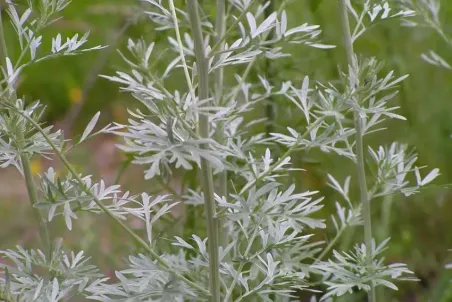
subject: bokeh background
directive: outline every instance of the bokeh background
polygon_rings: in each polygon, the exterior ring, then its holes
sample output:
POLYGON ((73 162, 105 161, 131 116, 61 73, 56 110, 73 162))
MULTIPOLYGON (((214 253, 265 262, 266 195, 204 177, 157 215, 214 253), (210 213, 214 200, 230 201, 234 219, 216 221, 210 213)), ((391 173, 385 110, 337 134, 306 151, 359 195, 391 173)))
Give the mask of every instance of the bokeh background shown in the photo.
MULTIPOLYGON (((384 200, 375 200, 373 204, 374 232, 378 240, 388 236, 392 238, 390 248, 386 253, 387 261, 405 261, 422 281, 401 285, 399 293, 389 297, 387 301, 452 301, 452 272, 444 269, 444 265, 452 261, 452 196, 448 186, 452 181, 452 71, 426 64, 419 56, 431 49, 452 63, 452 50, 433 30, 421 28, 402 28, 398 20, 390 20, 369 29, 356 45, 356 52, 366 57, 373 56, 385 62, 385 71, 394 70, 397 75, 411 74, 403 83, 394 104, 401 107, 399 113, 408 118, 407 122, 390 122, 385 125, 390 130, 368 137, 366 143, 376 146, 397 140, 415 147, 419 154, 419 165, 441 168, 441 175, 434 186, 413 197, 393 196, 384 200)), ((128 38, 142 38, 155 42, 164 50, 169 32, 156 32, 152 25, 142 20, 135 24, 127 24, 138 3, 134 0, 75 0, 64 12, 64 17, 47 29, 45 35, 61 33, 65 36, 90 31, 89 45, 111 45, 111 49, 45 61, 27 69, 20 80, 19 95, 26 95, 27 100, 41 100, 48 108, 46 118, 48 122, 64 129, 69 137, 79 135, 95 112, 102 111, 102 125, 112 121, 127 122, 127 107, 132 108, 138 104, 128 95, 120 92, 117 85, 99 77, 98 74, 111 74, 125 67, 115 48, 125 49, 128 38)), ((292 59, 282 60, 274 65, 271 77, 275 84, 288 80, 299 84, 306 74, 313 80, 334 81, 339 77, 339 66, 344 66, 345 61, 335 0, 296 0, 289 5, 288 18, 292 25, 302 22, 320 24, 323 30, 322 39, 325 43, 339 45, 334 50, 317 50, 305 47, 292 47, 292 59)), ((104 216, 93 217, 84 215, 77 221, 73 231, 66 231, 63 221, 57 220, 51 227, 52 235, 66 238, 65 245, 74 250, 84 249, 107 275, 112 275, 115 269, 120 268, 124 260, 114 255, 125 255, 133 248, 124 235, 104 216)), ((37 229, 30 210, 24 183, 19 174, 12 169, 2 169, 0 173, 0 248, 5 249, 20 244, 30 247, 36 246, 37 229)), ((71 153, 71 159, 79 171, 103 178, 109 183, 114 183, 125 157, 114 147, 116 138, 103 136, 94 139, 71 153)), ((342 180, 353 171, 351 162, 313 152, 296 156, 297 164, 307 170, 292 179, 299 187, 321 190, 326 197, 325 216, 332 209, 335 196, 325 183, 325 176, 327 172, 342 180)), ((125 171, 119 181, 123 187, 135 193, 143 191, 152 192, 161 190, 160 184, 143 180, 140 168, 131 166, 125 171)), ((296 122, 296 118, 284 115, 286 103, 276 99, 275 127, 282 128, 296 122)), ((442 0, 441 18, 445 31, 452 36, 452 1, 442 0)), ((33 162, 33 172, 37 175, 58 162, 35 158, 33 162)), ((340 245, 346 249, 358 231, 346 235, 340 245)), ((214 14, 213 1, 204 0, 208 12, 214 14)), ((251 120, 266 116, 263 110, 252 113, 251 120)), ((265 62, 259 62, 259 70, 265 72, 265 62)), ((14 47, 13 34, 6 39, 14 47)), ((156 66, 166 67, 164 62, 158 62, 156 66)), ((7 14, 2 11, 3 21, 7 20, 7 14)), ((252 74, 250 79, 257 79, 257 74, 252 74)), ((178 185, 176 180, 172 185, 177 190, 178 185)), ((12 29, 5 23, 7 32, 12 29)), ((277 6, 281 0, 273 0, 277 6)))

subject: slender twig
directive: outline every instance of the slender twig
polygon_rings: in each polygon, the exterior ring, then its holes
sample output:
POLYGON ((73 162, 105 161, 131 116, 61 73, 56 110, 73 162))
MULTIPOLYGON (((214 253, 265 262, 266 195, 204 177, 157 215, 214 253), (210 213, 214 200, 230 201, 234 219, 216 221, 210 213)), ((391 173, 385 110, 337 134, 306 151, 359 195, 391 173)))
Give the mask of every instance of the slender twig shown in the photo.
POLYGON ((115 46, 119 40, 123 35, 128 28, 135 22, 135 18, 131 18, 122 22, 122 24, 119 30, 115 30, 116 34, 111 37, 107 47, 101 51, 97 60, 90 72, 83 86, 81 97, 76 104, 74 104, 67 114, 62 123, 63 130, 66 130, 65 133, 71 131, 73 124, 77 117, 80 113, 88 97, 89 92, 95 84, 99 74, 107 61, 110 55, 115 48, 115 46))
POLYGON ((343 227, 337 232, 335 236, 329 243, 325 249, 323 249, 322 253, 315 259, 314 264, 315 264, 321 261, 328 253, 334 246, 342 235, 345 230, 348 227, 344 226, 346 227, 343 227))
POLYGON ((163 180, 161 176, 159 176, 155 179, 157 179, 158 183, 172 195, 176 198, 181 201, 183 200, 183 196, 179 193, 165 181, 163 180))
POLYGON ((351 225, 347 223, 336 233, 335 237, 331 240, 327 246, 317 258, 315 259, 314 263, 317 263, 321 261, 329 252, 335 245, 343 234, 344 234, 345 230, 347 230, 350 226, 351 225))
POLYGON ((194 289, 207 296, 210 296, 210 292, 179 273, 175 270, 162 258, 140 237, 136 234, 122 221, 113 214, 91 191, 86 185, 79 175, 72 166, 59 148, 54 143, 40 125, 27 115, 17 108, 7 103, 5 105, 14 110, 30 122, 38 132, 42 134, 44 138, 71 174, 80 185, 84 193, 93 199, 97 206, 113 220, 132 238, 136 241, 138 245, 148 252, 166 271, 174 275, 179 280, 184 282, 194 289))
MULTIPOLYGON (((201 161, 201 177, 203 190, 208 232, 208 240, 210 291, 211 294, 210 299, 211 302, 220 302, 220 286, 219 263, 218 223, 216 216, 216 208, 214 196, 213 176, 210 164, 204 157, 201 161)), ((199 14, 198 4, 196 0, 188 0, 187 4, 192 31, 197 65, 198 67, 198 95, 200 102, 209 98, 209 71, 208 60, 205 49, 199 14)), ((199 121, 199 132, 202 138, 209 138, 209 120, 208 116, 204 114, 200 114, 199 121)), ((208 149, 208 144, 203 144, 202 148, 208 149)))
MULTIPOLYGON (((365 171, 364 156, 363 138, 362 119, 356 109, 354 112, 354 120, 356 144, 356 162, 357 172, 362 208, 362 213, 364 224, 364 232, 366 251, 367 264, 370 268, 372 264, 372 237, 371 214, 371 209, 368 191, 365 171)), ((356 74, 358 68, 356 59, 353 48, 353 45, 348 17, 348 10, 346 0, 339 0, 339 12, 340 14, 344 39, 344 45, 347 56, 347 60, 352 72, 356 74)), ((368 302, 376 302, 376 291, 372 282, 368 294, 368 302)), ((357 87, 355 76, 350 76, 350 87, 357 87)))
POLYGON ((124 173, 130 165, 132 163, 132 159, 125 159, 121 164, 117 172, 114 182, 114 184, 118 184, 120 180, 124 173))
MULTIPOLYGON (((189 91, 193 101, 195 101, 195 94, 193 84, 193 82, 190 76, 187 63, 185 59, 185 54, 184 54, 182 41, 177 17, 174 2, 173 0, 169 0, 169 4, 172 15, 176 35, 176 39, 179 47, 179 54, 182 62, 184 73, 185 78, 189 89, 189 91)), ((202 44, 204 48, 204 43, 202 43, 202 44)))

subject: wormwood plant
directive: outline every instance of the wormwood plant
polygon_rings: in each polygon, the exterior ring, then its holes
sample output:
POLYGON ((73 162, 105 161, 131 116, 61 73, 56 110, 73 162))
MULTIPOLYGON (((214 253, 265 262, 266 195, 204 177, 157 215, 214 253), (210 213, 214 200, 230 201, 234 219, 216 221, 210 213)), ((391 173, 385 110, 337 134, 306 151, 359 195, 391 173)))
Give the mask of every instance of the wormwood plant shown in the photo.
MULTIPOLYGON (((430 29, 440 36, 447 46, 452 47, 452 39, 449 33, 445 30, 440 17, 440 12, 441 2, 438 0, 399 0, 401 5, 405 8, 416 12, 417 19, 403 22, 403 25, 410 27, 422 27, 430 29)), ((421 58, 426 62, 432 65, 449 70, 452 70, 451 66, 446 59, 433 50, 429 50, 428 53, 421 54, 421 58)), ((445 268, 452 269, 452 264, 447 264, 445 268)))
MULTIPOLYGON (((405 9, 410 10, 416 13, 416 18, 408 20, 404 20, 403 25, 409 27, 422 27, 431 29, 442 38, 442 39, 449 47, 452 46, 452 39, 447 31, 445 30, 440 17, 440 10, 441 4, 439 0, 398 0, 401 6, 405 9)), ((447 69, 452 69, 449 63, 440 55, 433 50, 429 50, 428 53, 421 54, 421 58, 428 63, 437 66, 447 69)))
POLYGON ((3 265, 0 296, 4 301, 65 301, 75 297, 103 301, 294 301, 301 290, 321 291, 322 301, 361 291, 368 293, 369 301, 376 301, 375 287, 384 287, 396 290, 395 280, 413 279, 412 272, 402 263, 385 264, 382 254, 388 246, 389 238, 378 243, 372 238, 371 202, 381 197, 397 193, 412 195, 439 175, 436 168, 422 177, 415 153, 400 143, 376 147, 365 145, 364 137, 382 129, 380 125, 387 118, 403 119, 388 102, 397 95, 396 86, 407 76, 395 77, 392 71, 383 75, 382 64, 373 58, 360 58, 354 53, 353 43, 368 28, 386 19, 411 16, 414 11, 391 8, 388 2, 369 0, 362 2, 339 1, 338 6, 348 63, 341 75, 340 84, 314 82, 306 76, 300 84, 285 80, 280 87, 275 87, 260 73, 258 83, 250 82, 249 76, 261 59, 276 60, 292 56, 284 48, 290 44, 326 51, 334 46, 321 43, 319 26, 305 24, 292 26, 287 19, 285 0, 268 13, 268 3, 250 0, 216 1, 214 22, 196 0, 187 0, 185 8, 176 8, 173 1, 145 0, 140 3, 146 21, 157 25, 157 30, 168 33, 168 50, 156 53, 157 44, 144 40, 129 40, 126 53, 120 52, 127 66, 126 70, 102 77, 121 84, 121 90, 131 95, 141 103, 140 109, 130 109, 128 125, 114 123, 94 132, 100 114, 95 115, 79 139, 70 143, 60 131, 54 131, 40 120, 44 108, 37 102, 28 105, 17 96, 15 83, 27 66, 48 58, 79 53, 100 48, 83 48, 88 36, 68 38, 64 44, 60 35, 52 39, 50 52, 42 49, 40 32, 69 4, 68 0, 39 0, 39 5, 29 0, 26 11, 19 11, 13 3, 6 4, 10 20, 16 31, 21 51, 19 56, 11 54, 2 38, 2 61, 0 137, 2 167, 15 166, 25 178, 30 199, 41 227, 42 248, 27 250, 21 247, 0 252, 8 263, 3 265), (77 173, 67 159, 67 154, 76 146, 98 133, 111 133, 124 138, 120 148, 133 158, 132 163, 145 166, 144 179, 169 182, 175 169, 184 169, 190 178, 201 178, 181 194, 151 196, 146 192, 136 195, 123 191, 119 185, 106 186, 104 182, 77 173), (128 256, 128 267, 116 272, 116 281, 104 277, 82 252, 64 252, 62 240, 52 244, 46 226, 59 216, 63 217, 69 230, 77 226, 77 218, 85 212, 107 215, 119 225, 137 246, 136 252, 128 256), (336 234, 326 242, 315 240, 314 233, 326 228, 327 221, 317 216, 325 201, 318 191, 300 192, 296 185, 288 182, 290 173, 302 173, 292 164, 292 156, 314 149, 347 159, 356 169, 359 199, 351 191, 352 176, 340 181, 330 174, 328 185, 336 191, 342 202, 334 201, 337 211, 329 218, 336 234), (285 106, 292 106, 303 120, 301 125, 280 133, 253 133, 252 126, 262 121, 250 121, 245 117, 272 96, 286 100, 285 106), (205 220, 206 232, 194 228, 194 234, 174 236, 169 247, 155 230, 177 203, 186 203, 200 219, 205 220), (53 154, 60 158, 68 173, 58 176, 52 168, 41 175, 37 186, 31 176, 29 159, 34 155, 47 156, 53 154), (360 225, 364 228, 364 243, 357 242, 350 252, 337 250, 336 245, 347 230, 360 225), (144 221, 144 236, 131 230, 127 222, 131 217, 144 221), (169 89, 169 83, 182 77, 184 81, 179 90, 169 89), (155 67, 158 60, 169 62, 163 72, 155 67), (369 172, 365 166, 365 161, 371 162, 369 172))

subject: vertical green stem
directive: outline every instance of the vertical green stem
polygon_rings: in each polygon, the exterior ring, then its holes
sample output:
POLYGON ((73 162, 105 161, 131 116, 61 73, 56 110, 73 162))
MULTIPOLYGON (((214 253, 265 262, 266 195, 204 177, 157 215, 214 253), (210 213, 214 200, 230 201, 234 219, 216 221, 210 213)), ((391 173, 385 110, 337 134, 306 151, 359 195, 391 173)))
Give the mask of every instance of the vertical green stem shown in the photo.
POLYGON ((34 212, 37 220, 39 224, 39 229, 41 245, 43 250, 47 251, 48 255, 50 255, 50 239, 45 219, 42 216, 38 209, 33 207, 38 201, 35 185, 33 179, 31 168, 30 161, 27 155, 21 154, 20 158, 22 163, 25 181, 27 189, 28 197, 34 212))
MULTIPOLYGON (((353 46, 348 16, 348 11, 346 3, 346 0, 337 0, 339 1, 339 5, 341 24, 343 33, 344 43, 344 47, 346 52, 348 63, 348 65, 352 67, 353 71, 356 71, 357 67, 357 63, 355 59, 355 56, 353 46)), ((352 83, 355 84, 357 83, 352 83)))
MULTIPOLYGON (((357 173, 360 192, 360 197, 362 205, 362 214, 364 222, 364 236, 366 251, 367 263, 369 267, 372 265, 372 239, 371 216, 371 210, 367 187, 364 160, 363 135, 362 126, 362 119, 359 114, 359 112, 355 110, 354 115, 354 123, 356 134, 356 159, 357 173)), ((348 17, 348 9, 346 4, 346 0, 339 0, 339 10, 344 40, 344 46, 346 51, 348 63, 351 69, 351 72, 356 73, 358 69, 357 63, 354 52, 348 17)), ((376 302, 376 295, 374 286, 371 282, 371 288, 368 294, 368 302, 376 302)), ((358 84, 355 76, 350 76, 350 87, 356 87, 358 84)))
MULTIPOLYGON (((267 119, 266 124, 266 134, 268 138, 273 131, 273 125, 275 117, 274 112, 275 101, 273 96, 271 96, 266 100, 265 109, 265 114, 267 119)), ((275 75, 274 69, 272 65, 272 61, 266 57, 265 62, 265 74, 270 84, 272 86, 275 75)), ((270 0, 269 5, 265 8, 264 12, 265 18, 269 17, 274 11, 274 0, 270 0)), ((266 41, 272 39, 272 34, 270 33, 266 36, 266 41)), ((262 1, 265 3, 266 1, 262 1)))
MULTIPOLYGON (((364 223, 364 234, 366 250, 367 263, 370 268, 372 265, 372 236, 371 213, 371 208, 370 201, 368 197, 366 177, 365 170, 363 149, 362 128, 361 119, 358 112, 354 112, 355 118, 356 142, 357 170, 358 179, 360 191, 360 197, 362 205, 362 215, 364 223)), ((371 288, 369 292, 369 302, 376 302, 376 297, 375 290, 373 284, 371 284, 371 288)))
POLYGON ((1 64, 5 64, 4 66, 6 66, 6 58, 8 56, 5 38, 4 34, 3 21, 2 15, 3 7, 1 3, 0 4, 0 45, 1 43, 0 50, 0 58, 2 59, 1 64))
POLYGON ((381 233, 380 238, 383 239, 387 238, 389 233, 391 218, 391 213, 393 201, 393 195, 386 195, 383 200, 381 215, 381 233))
MULTIPOLYGON (((208 235, 209 268, 210 276, 210 302, 220 302, 220 286, 219 271, 218 228, 216 214, 216 209, 214 197, 213 177, 210 164, 206 159, 201 159, 201 177, 204 196, 205 208, 207 221, 208 235)), ((197 0, 187 0, 188 9, 195 49, 196 60, 198 68, 198 96, 199 100, 206 100, 209 96, 209 72, 208 59, 206 55, 199 14, 197 0)), ((199 121, 199 132, 202 138, 209 138, 209 121, 208 116, 204 114, 200 114, 199 121)), ((202 148, 208 148, 208 144, 203 144, 202 148)))
MULTIPOLYGON (((225 14, 226 10, 225 0, 216 0, 216 7, 217 9, 216 14, 215 31, 215 35, 214 44, 219 43, 218 47, 220 52, 224 49, 224 45, 225 41, 221 40, 225 33, 225 25, 226 18, 225 14)), ((222 103, 223 84, 224 78, 224 68, 219 68, 214 72, 215 82, 215 97, 218 104, 222 103)), ((214 59, 217 62, 220 55, 217 55, 214 59)))
MULTIPOLYGON (((216 11, 215 37, 214 44, 219 43, 219 51, 224 50, 224 41, 220 41, 225 34, 226 20, 225 14, 226 10, 225 0, 217 0, 216 4, 217 12, 216 11)), ((223 98, 224 68, 219 68, 214 72, 215 88, 215 100, 219 106, 223 105, 223 98)), ((221 196, 227 197, 228 191, 228 182, 227 180, 228 174, 226 169, 220 173, 219 178, 218 194, 221 196)), ((224 121, 218 122, 216 134, 218 142, 221 144, 225 144, 227 139, 224 130, 224 121)), ((220 245, 224 247, 228 244, 228 234, 227 230, 220 230, 219 237, 220 245)), ((219 225, 224 226, 225 224, 219 219, 219 225)), ((213 59, 218 60, 218 56, 213 59)))

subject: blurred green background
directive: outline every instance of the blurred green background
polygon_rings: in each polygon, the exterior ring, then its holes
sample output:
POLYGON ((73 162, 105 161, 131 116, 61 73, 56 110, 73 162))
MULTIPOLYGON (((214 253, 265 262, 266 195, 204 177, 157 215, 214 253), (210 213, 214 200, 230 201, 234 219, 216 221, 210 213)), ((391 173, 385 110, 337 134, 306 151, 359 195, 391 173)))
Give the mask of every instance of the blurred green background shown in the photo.
MULTIPOLYGON (((420 54, 432 49, 452 63, 452 51, 439 36, 429 29, 401 27, 398 20, 390 20, 370 29, 356 44, 356 52, 366 57, 373 56, 386 62, 385 71, 394 70, 396 75, 411 74, 403 84, 394 105, 401 107, 399 113, 407 117, 408 122, 395 121, 386 124, 389 131, 367 137, 366 143, 376 146, 398 140, 415 147, 419 154, 419 165, 440 168, 442 174, 435 184, 452 184, 452 75, 450 71, 429 65, 420 59, 420 54)), ((424 191, 413 197, 394 196, 389 200, 375 200, 373 204, 374 232, 379 240, 389 233, 392 238, 386 257, 388 261, 405 261, 422 281, 401 285, 399 292, 387 297, 387 301, 452 301, 451 273, 443 268, 446 263, 452 262, 452 256, 448 249, 452 248, 452 197, 449 189, 439 186, 424 191)), ((95 112, 102 111, 102 125, 112 120, 125 122, 127 118, 126 108, 138 105, 128 94, 120 93, 117 85, 95 76, 100 73, 110 75, 124 67, 120 55, 113 49, 86 53, 81 56, 66 57, 42 62, 26 70, 20 80, 19 95, 27 95, 27 100, 40 100, 48 106, 46 119, 74 135, 78 135, 95 112)), ((305 22, 321 25, 323 43, 339 45, 335 50, 320 50, 297 46, 290 49, 292 57, 275 63, 272 81, 276 84, 289 80, 299 85, 306 74, 313 81, 333 81, 338 78, 339 66, 344 66, 345 61, 335 0, 296 0, 287 9, 289 22, 293 26, 305 22)), ((143 20, 123 28, 138 1, 132 0, 75 0, 65 11, 62 19, 51 26, 44 34, 53 36, 60 32, 65 36, 91 31, 89 45, 113 44, 113 48, 125 49, 128 38, 143 38, 165 46, 168 32, 156 32, 151 24, 143 20)), ((108 275, 120 266, 122 259, 113 258, 115 252, 122 254, 132 248, 119 231, 105 217, 82 217, 72 232, 65 231, 63 222, 58 220, 52 228, 52 235, 67 237, 66 246, 76 249, 85 249, 108 275)), ((35 228, 22 180, 15 171, 8 169, 0 172, 0 248, 11 248, 19 242, 29 247, 34 246, 35 228)), ((292 180, 302 188, 319 189, 326 197, 325 215, 333 208, 335 197, 325 183, 325 176, 327 172, 342 180, 353 171, 350 161, 313 152, 293 157, 307 172, 295 175, 292 180)), ((71 157, 80 171, 113 181, 124 156, 113 149, 115 139, 108 137, 100 137, 74 152, 71 157)), ((139 168, 128 169, 120 183, 127 189, 137 193, 141 190, 158 191, 158 184, 143 182, 139 168)), ((297 122, 297 118, 285 115, 287 103, 276 99, 276 126, 278 130, 297 122)), ((442 4, 442 19, 445 30, 452 35, 452 1, 444 0, 442 4)), ((35 173, 41 173, 50 163, 36 159, 33 163, 35 173)), ((362 232, 357 231, 345 237, 341 245, 346 248, 351 242, 346 239, 362 232)), ((212 19, 214 15, 213 2, 204 1, 212 19)), ((266 114, 263 109, 249 118, 260 118, 266 114)), ((258 63, 258 71, 265 72, 265 61, 258 63)), ((6 39, 14 47, 13 34, 6 39)), ((166 62, 159 62, 163 72, 166 62)), ((257 74, 251 74, 250 79, 257 79, 257 74)), ((3 20, 7 20, 7 14, 2 12, 3 20)), ((276 7, 281 0, 274 0, 276 7)))

